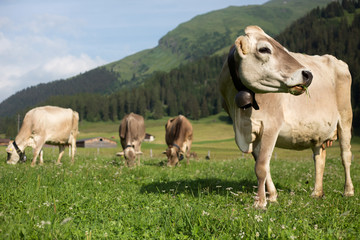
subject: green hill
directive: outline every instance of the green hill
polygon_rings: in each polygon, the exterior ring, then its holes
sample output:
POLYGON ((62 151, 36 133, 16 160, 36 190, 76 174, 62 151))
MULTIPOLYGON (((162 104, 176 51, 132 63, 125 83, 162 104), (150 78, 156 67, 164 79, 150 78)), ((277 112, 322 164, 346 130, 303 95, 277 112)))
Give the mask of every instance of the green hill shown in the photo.
POLYGON ((316 6, 323 6, 332 0, 272 0, 265 4, 237 7, 233 6, 194 17, 190 21, 183 23, 160 39, 157 47, 139 52, 123 59, 66 80, 60 80, 27 88, 11 96, 0 104, 0 116, 11 116, 19 112, 43 102, 51 97, 75 95, 81 93, 90 93, 107 94, 117 90, 140 85, 156 71, 170 72, 174 68, 194 62, 208 56, 221 56, 229 47, 237 36, 241 33, 246 25, 258 25, 271 35, 277 35, 294 21, 316 6))
POLYGON ((206 56, 224 53, 239 35, 243 33, 243 29, 249 25, 259 25, 269 34, 274 36, 278 34, 292 22, 305 14, 305 13, 318 6, 323 6, 330 2, 330 0, 298 0, 286 1, 274 0, 262 5, 254 5, 238 7, 233 6, 201 15, 195 17, 189 21, 181 24, 173 30, 160 39, 157 47, 143 51, 107 65, 106 68, 115 72, 119 73, 118 81, 123 82, 133 82, 142 83, 144 79, 150 75, 155 71, 168 71, 179 66, 206 56))

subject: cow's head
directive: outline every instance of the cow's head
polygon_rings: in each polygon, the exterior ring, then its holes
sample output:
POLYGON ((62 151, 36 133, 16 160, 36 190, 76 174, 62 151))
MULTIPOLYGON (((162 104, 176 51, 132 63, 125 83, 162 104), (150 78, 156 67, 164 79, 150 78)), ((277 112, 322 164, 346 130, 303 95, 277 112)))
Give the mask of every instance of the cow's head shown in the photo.
POLYGON ((165 152, 162 153, 166 154, 168 161, 167 166, 176 166, 179 162, 180 161, 184 159, 184 154, 179 147, 174 146, 170 145, 165 152))
POLYGON ((7 163, 10 164, 15 164, 19 162, 19 161, 24 162, 26 161, 26 157, 24 153, 20 150, 15 141, 11 141, 6 149, 7 155, 7 163))
POLYGON ((126 160, 126 163, 128 167, 133 167, 135 164, 135 159, 137 155, 141 155, 143 153, 138 151, 135 151, 135 146, 133 145, 127 145, 124 150, 125 151, 117 153, 117 156, 124 156, 126 160))
POLYGON ((238 62, 238 69, 236 69, 243 85, 256 93, 283 92, 298 95, 304 93, 311 82, 313 77, 311 72, 296 60, 285 48, 272 38, 265 33, 262 29, 256 26, 250 26, 245 29, 245 35, 237 38, 235 42, 236 53, 234 57, 236 62, 238 62))

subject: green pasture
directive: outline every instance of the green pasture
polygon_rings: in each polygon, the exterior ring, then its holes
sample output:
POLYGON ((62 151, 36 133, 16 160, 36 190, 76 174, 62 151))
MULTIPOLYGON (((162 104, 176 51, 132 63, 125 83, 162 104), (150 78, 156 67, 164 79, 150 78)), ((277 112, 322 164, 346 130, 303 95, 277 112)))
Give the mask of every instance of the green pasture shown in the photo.
MULTIPOLYGON (((162 152, 166 148, 164 139, 166 119, 146 121, 147 132, 155 136, 155 142, 143 142, 142 149, 144 153, 140 167, 130 169, 125 166, 123 160, 114 156, 121 148, 97 149, 78 148, 74 164, 70 165, 68 153, 64 156, 62 165, 55 165, 58 152, 57 148, 45 148, 43 166, 30 167, 30 162, 13 166, 5 163, 5 147, 0 147, 0 156, 3 160, 0 164, 0 239, 359 239, 360 233, 360 157, 360 138, 353 138, 353 152, 352 177, 355 189, 355 196, 347 198, 342 196, 344 180, 344 173, 337 144, 328 150, 328 156, 324 178, 325 197, 321 199, 314 199, 310 197, 314 184, 314 166, 310 151, 294 151, 275 149, 271 164, 272 177, 279 193, 278 203, 269 204, 266 211, 253 209, 253 205, 257 182, 254 171, 254 162, 251 155, 241 154, 235 145, 232 126, 223 121, 225 114, 219 115, 193 122, 194 138, 192 151, 197 153, 197 159, 190 159, 190 164, 172 168, 166 167, 166 160, 162 152), (211 160, 204 159, 209 150, 211 154, 211 160), (150 157, 150 148, 154 156, 150 157)), ((79 139, 98 136, 112 138, 118 142, 118 123, 93 123, 81 122, 79 139)), ((29 147, 25 153, 31 158, 32 152, 29 147)))

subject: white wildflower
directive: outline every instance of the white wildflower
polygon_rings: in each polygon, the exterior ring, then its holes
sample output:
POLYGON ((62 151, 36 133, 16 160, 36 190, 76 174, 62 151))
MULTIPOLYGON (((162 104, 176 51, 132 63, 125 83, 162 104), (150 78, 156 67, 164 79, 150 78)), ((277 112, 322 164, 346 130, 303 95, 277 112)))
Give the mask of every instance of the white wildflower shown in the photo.
POLYGON ((204 215, 208 216, 211 215, 207 212, 203 210, 202 214, 204 217, 204 215))
POLYGON ((70 217, 67 218, 65 218, 61 223, 61 225, 65 224, 73 219, 70 217))
POLYGON ((262 216, 260 215, 255 215, 255 220, 258 222, 262 222, 263 220, 262 221, 262 216))

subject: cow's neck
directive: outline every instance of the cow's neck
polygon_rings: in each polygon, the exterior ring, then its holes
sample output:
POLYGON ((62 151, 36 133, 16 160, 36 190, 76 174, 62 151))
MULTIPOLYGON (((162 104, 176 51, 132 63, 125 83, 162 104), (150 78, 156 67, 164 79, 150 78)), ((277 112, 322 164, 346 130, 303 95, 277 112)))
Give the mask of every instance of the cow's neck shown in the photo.
POLYGON ((242 82, 239 76, 238 70, 239 68, 239 64, 235 59, 236 48, 234 44, 230 50, 227 61, 228 61, 228 65, 230 73, 232 80, 233 83, 238 92, 235 98, 236 103, 239 108, 246 109, 252 107, 256 110, 260 109, 255 99, 255 93, 251 90, 246 87, 242 82))

